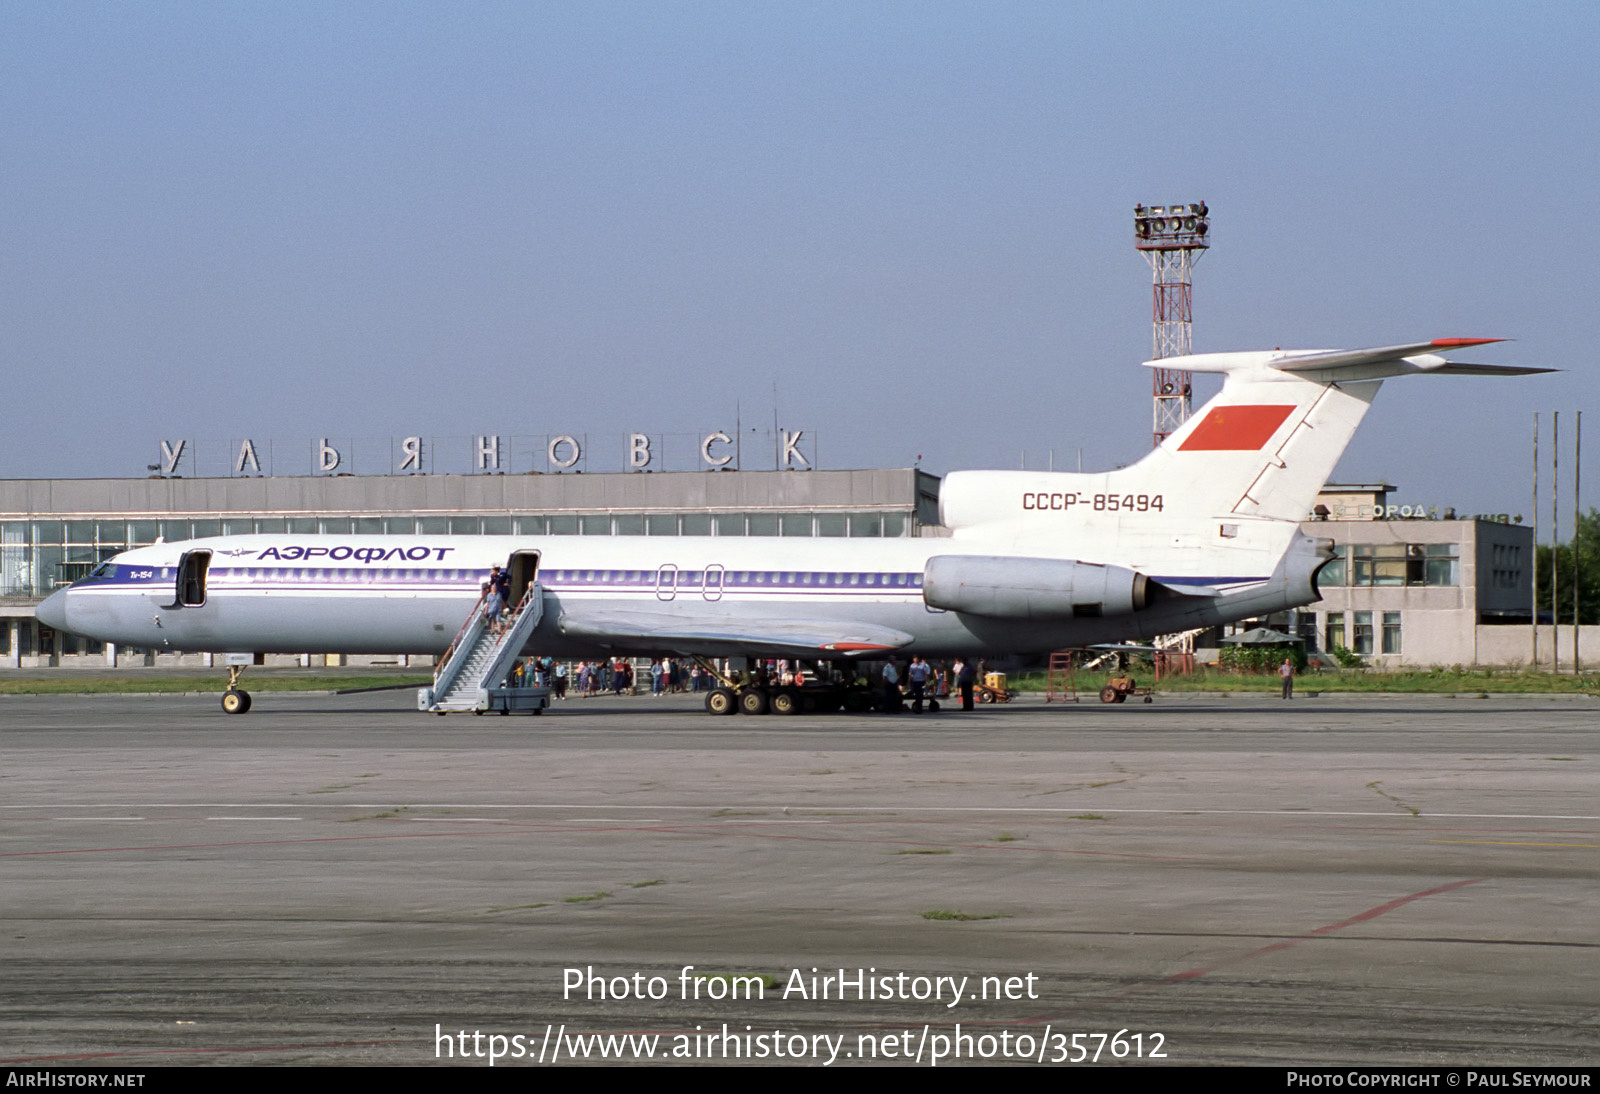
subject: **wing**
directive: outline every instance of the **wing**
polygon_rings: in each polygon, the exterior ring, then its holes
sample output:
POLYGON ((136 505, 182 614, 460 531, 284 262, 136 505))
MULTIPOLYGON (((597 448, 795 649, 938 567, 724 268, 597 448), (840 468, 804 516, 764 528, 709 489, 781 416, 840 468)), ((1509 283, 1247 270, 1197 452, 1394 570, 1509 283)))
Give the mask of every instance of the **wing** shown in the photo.
POLYGON ((588 640, 606 648, 650 654, 666 652, 727 656, 755 655, 820 657, 855 657, 902 648, 913 641, 913 635, 890 627, 840 619, 803 619, 770 617, 696 618, 692 615, 604 609, 581 609, 563 614, 556 625, 564 635, 588 640))

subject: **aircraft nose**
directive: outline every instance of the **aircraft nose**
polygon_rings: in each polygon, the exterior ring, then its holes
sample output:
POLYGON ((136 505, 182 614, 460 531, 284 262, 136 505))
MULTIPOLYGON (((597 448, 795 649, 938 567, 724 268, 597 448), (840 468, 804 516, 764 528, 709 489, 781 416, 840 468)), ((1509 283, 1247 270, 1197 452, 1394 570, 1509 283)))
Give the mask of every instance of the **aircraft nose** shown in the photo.
POLYGON ((56 630, 69 632, 67 605, 68 589, 62 589, 53 593, 36 607, 36 616, 39 621, 56 630))

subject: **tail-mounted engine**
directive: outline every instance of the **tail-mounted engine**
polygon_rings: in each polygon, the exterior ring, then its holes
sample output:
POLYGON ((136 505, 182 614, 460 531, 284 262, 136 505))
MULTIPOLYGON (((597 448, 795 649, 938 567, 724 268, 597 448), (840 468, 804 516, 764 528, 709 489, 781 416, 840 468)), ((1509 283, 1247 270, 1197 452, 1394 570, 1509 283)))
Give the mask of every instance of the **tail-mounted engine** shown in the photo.
POLYGON ((925 602, 929 607, 1000 619, 1051 621, 1128 614, 1145 608, 1151 584, 1146 576, 1126 568, 1078 561, 1001 556, 942 555, 931 558, 926 565, 923 588, 925 602))

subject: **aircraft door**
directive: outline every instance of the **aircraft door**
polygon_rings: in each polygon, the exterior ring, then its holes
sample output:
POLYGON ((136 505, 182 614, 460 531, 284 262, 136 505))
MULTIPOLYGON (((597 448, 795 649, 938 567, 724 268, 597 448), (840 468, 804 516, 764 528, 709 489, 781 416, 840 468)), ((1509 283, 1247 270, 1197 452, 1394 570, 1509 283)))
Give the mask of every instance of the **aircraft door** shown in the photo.
POLYGON ((716 601, 722 598, 725 568, 722 564, 710 564, 705 569, 703 579, 703 598, 709 601, 716 601))
POLYGON ((210 550, 194 550, 183 553, 177 569, 175 606, 203 606, 207 598, 207 579, 211 554, 210 550))
POLYGON ((509 595, 510 601, 509 607, 514 608, 521 603, 529 587, 537 583, 540 551, 517 551, 511 555, 506 565, 506 571, 510 579, 509 595))
POLYGON ((658 568, 656 594, 659 600, 670 601, 675 598, 679 573, 678 565, 669 563, 658 568))

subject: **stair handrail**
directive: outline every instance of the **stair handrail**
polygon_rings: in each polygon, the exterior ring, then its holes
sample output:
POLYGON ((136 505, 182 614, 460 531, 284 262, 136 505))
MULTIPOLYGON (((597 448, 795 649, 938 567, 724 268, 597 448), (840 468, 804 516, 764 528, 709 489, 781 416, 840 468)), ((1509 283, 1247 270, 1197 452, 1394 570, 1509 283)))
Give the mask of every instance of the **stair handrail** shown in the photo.
POLYGON ((506 643, 515 629, 518 621, 532 602, 534 594, 539 588, 536 582, 530 581, 522 596, 506 621, 502 633, 496 637, 492 647, 494 652, 490 660, 491 665, 500 656, 506 643))
POLYGON ((506 622, 506 633, 510 632, 516 621, 530 603, 533 593, 538 587, 536 582, 530 581, 527 586, 523 596, 512 610, 510 616, 506 622))
POLYGON ((436 688, 443 672, 449 665, 451 659, 457 648, 469 629, 481 614, 488 596, 488 591, 483 591, 469 612, 465 620, 446 650, 437 663, 434 678, 436 688))

